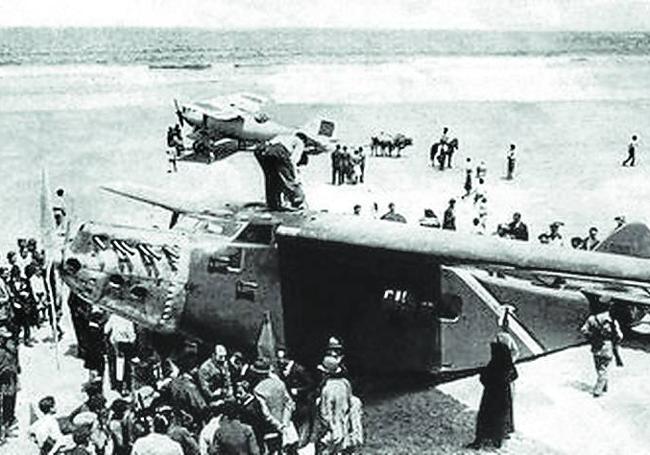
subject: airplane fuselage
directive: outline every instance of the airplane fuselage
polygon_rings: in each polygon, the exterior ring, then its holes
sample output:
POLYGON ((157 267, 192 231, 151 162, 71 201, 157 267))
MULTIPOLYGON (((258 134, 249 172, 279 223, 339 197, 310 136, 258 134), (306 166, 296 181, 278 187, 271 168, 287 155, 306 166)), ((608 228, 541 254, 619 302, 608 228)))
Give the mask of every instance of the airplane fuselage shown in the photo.
MULTIPOLYGON (((354 371, 390 373, 464 370, 480 366, 489 358, 489 343, 497 330, 497 322, 503 313, 502 302, 515 306, 512 333, 522 345, 523 357, 531 357, 582 342, 576 328, 588 314, 588 302, 578 294, 548 294, 521 289, 510 281, 492 282, 458 265, 487 263, 520 264, 525 268, 550 267, 605 275, 629 264, 610 254, 611 266, 602 265, 601 254, 581 252, 540 250, 517 242, 489 239, 343 215, 312 212, 270 212, 256 205, 234 209, 231 216, 206 217, 195 231, 144 229, 87 223, 67 247, 62 266, 65 281, 79 298, 131 318, 149 329, 169 334, 179 333, 209 342, 220 342, 253 353, 265 314, 270 314, 277 344, 288 348, 296 359, 312 367, 319 361, 328 336, 336 335, 345 342, 347 362, 354 371), (368 238, 350 238, 363 228, 368 238), (420 247, 422 254, 409 251, 420 247)), ((632 278, 643 279, 643 272, 628 272, 632 278)))

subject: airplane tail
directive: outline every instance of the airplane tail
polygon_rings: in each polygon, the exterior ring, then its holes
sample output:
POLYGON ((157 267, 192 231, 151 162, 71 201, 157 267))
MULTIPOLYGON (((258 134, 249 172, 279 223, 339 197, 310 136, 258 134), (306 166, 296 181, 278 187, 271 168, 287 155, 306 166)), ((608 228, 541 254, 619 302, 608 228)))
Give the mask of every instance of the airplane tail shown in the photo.
POLYGON ((650 230, 644 223, 628 223, 611 234, 596 247, 595 251, 612 253, 648 259, 650 259, 650 230))
POLYGON ((333 121, 322 118, 318 118, 310 121, 298 129, 297 134, 301 135, 306 144, 306 148, 309 153, 316 154, 328 151, 329 147, 337 141, 334 135, 335 128, 335 124, 333 121))

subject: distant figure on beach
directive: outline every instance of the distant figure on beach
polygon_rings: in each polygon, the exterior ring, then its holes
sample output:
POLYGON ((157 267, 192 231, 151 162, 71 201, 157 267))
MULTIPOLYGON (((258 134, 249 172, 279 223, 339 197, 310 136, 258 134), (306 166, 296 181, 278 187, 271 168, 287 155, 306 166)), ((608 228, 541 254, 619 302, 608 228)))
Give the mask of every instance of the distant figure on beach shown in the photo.
POLYGON ((67 215, 66 202, 63 188, 56 189, 56 196, 53 202, 53 214, 55 221, 56 227, 61 227, 64 223, 64 221, 67 215))
POLYGON ((447 168, 452 168, 452 163, 453 155, 458 148, 459 148, 459 142, 457 138, 453 138, 453 139, 449 141, 446 145, 447 145, 445 154, 447 161, 447 168))
POLYGON ((581 244, 580 249, 589 250, 593 250, 600 244, 600 240, 597 238, 598 230, 597 228, 592 226, 589 230, 587 237, 582 240, 581 244))
MULTIPOLYGON (((610 313, 612 301, 610 296, 606 295, 602 295, 597 303, 593 305, 592 312, 580 330, 591 345, 591 350, 595 368, 597 375, 597 379, 592 391, 593 397, 599 397, 608 390, 608 385, 607 370, 616 352, 615 350, 618 343, 623 337, 620 327, 617 321, 611 317, 610 313)), ((617 364, 622 367, 622 363, 617 357, 617 364)))
POLYGON ((441 226, 440 222, 432 209, 426 208, 428 209, 424 209, 424 215, 418 222, 420 226, 431 228, 440 228, 441 226))
POLYGON ((620 229, 626 224, 626 220, 625 216, 620 215, 616 217, 615 216, 614 220, 616 224, 615 229, 614 227, 614 232, 618 231, 620 229))
POLYGON ((636 135, 633 135, 631 141, 628 146, 628 154, 627 158, 623 161, 622 166, 628 166, 635 167, 635 159, 636 151, 638 147, 638 139, 636 135))
POLYGON ((359 183, 364 183, 365 174, 366 156, 363 147, 359 146, 356 157, 359 171, 359 183))
POLYGON ((441 136, 439 140, 439 143, 442 144, 448 144, 449 142, 449 137, 448 133, 449 131, 448 127, 443 127, 442 135, 441 136))
POLYGON ((512 220, 506 227, 509 237, 516 240, 528 241, 529 237, 527 225, 521 221, 521 214, 518 212, 514 212, 512 220))
POLYGON ((475 217, 472 222, 473 226, 472 229, 472 233, 476 234, 477 235, 485 235, 485 226, 481 224, 481 220, 477 217, 475 217))
POLYGON ((450 199, 447 208, 444 213, 442 229, 449 230, 456 230, 455 202, 456 203, 455 199, 450 199))
POLYGON ((352 172, 352 158, 347 146, 345 144, 342 149, 341 160, 340 172, 342 176, 340 179, 341 183, 343 183, 351 178, 352 172))
POLYGON ((487 167, 485 161, 481 161, 478 166, 477 164, 476 171, 476 178, 479 179, 485 179, 487 172, 487 167))
POLYGON ((395 211, 395 204, 391 202, 388 206, 388 212, 381 216, 381 220, 393 221, 394 222, 406 223, 407 221, 404 216, 403 216, 395 211))
POLYGON ((471 195, 472 190, 472 178, 473 170, 471 160, 471 158, 467 157, 466 162, 465 176, 464 187, 465 192, 462 197, 462 200, 471 195))
POLYGON ((507 154, 507 174, 506 178, 509 180, 513 179, 515 168, 516 158, 516 154, 515 150, 516 148, 515 144, 510 144, 510 148, 507 154))
POLYGON ((557 246, 564 246, 564 242, 563 237, 559 231, 559 229, 564 223, 556 221, 549 225, 550 232, 545 232, 539 235, 538 238, 539 242, 545 244, 549 244, 557 246))
POLYGON ((334 151, 331 154, 332 178, 332 185, 339 185, 343 183, 343 175, 341 167, 342 161, 342 153, 340 144, 337 144, 334 151))
POLYGON ((353 208, 353 214, 359 216, 361 215, 362 206, 359 204, 355 204, 353 208))
POLYGON ((167 173, 177 172, 177 153, 175 149, 168 149, 167 152, 169 168, 168 167, 167 173))
POLYGON ((479 449, 487 446, 491 447, 500 448, 504 440, 508 438, 510 433, 514 432, 512 382, 516 380, 518 375, 511 356, 511 352, 508 346, 500 342, 492 342, 491 346, 491 358, 488 364, 481 370, 479 378, 484 388, 477 416, 475 438, 473 442, 467 445, 468 448, 479 449))

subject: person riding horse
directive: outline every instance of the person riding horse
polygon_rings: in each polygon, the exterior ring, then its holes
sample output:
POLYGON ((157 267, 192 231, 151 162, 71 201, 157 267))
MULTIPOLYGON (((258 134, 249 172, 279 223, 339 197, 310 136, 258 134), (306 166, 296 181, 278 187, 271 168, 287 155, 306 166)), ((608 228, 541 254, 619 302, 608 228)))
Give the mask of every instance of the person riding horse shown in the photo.
POLYGON ((432 145, 430 151, 430 159, 432 167, 435 167, 436 155, 440 171, 441 170, 444 170, 446 163, 447 168, 451 168, 452 155, 459 147, 459 142, 457 138, 455 138, 448 142, 437 142, 432 145))

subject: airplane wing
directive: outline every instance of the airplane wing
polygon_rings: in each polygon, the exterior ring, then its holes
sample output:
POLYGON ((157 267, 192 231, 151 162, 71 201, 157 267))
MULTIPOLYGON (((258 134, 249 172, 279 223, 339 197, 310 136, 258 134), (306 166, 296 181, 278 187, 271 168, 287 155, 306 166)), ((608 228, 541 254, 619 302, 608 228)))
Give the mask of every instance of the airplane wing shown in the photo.
POLYGON ((425 228, 417 226, 324 214, 318 214, 299 226, 281 225, 276 232, 281 270, 284 315, 291 330, 286 336, 292 346, 300 346, 300 356, 317 356, 321 347, 310 339, 326 339, 326 333, 316 333, 314 326, 338 327, 350 356, 363 355, 368 363, 373 363, 368 353, 378 357, 372 368, 381 368, 382 363, 406 369, 417 369, 426 364, 433 369, 460 369, 474 367, 488 360, 489 349, 478 349, 492 342, 507 305, 514 307, 510 332, 522 348, 522 358, 532 358, 586 342, 578 330, 589 314, 589 302, 579 290, 554 289, 535 285, 528 280, 509 278, 485 278, 488 274, 484 267, 512 268, 537 273, 552 273, 611 284, 621 284, 642 287, 650 286, 650 261, 633 257, 576 250, 532 243, 425 228))
POLYGON ((452 265, 478 265, 512 267, 523 270, 552 272, 575 276, 583 276, 617 282, 624 281, 629 284, 650 285, 650 260, 608 253, 596 254, 592 252, 532 243, 515 241, 493 237, 484 237, 442 230, 433 231, 421 227, 381 221, 371 222, 350 217, 321 216, 299 228, 281 227, 278 231, 279 237, 288 241, 292 240, 336 244, 351 244, 366 250, 387 251, 408 256, 434 256, 444 263, 452 265))
MULTIPOLYGON (((109 185, 104 185, 99 188, 110 193, 172 212, 172 217, 169 228, 172 228, 177 223, 180 215, 202 221, 210 221, 216 218, 231 217, 234 210, 227 207, 237 208, 235 204, 223 203, 221 208, 207 208, 202 203, 189 201, 185 198, 180 197, 150 188, 134 185, 122 183, 116 183, 109 185)), ((221 204, 215 203, 215 207, 221 204)))
POLYGON ((223 120, 232 120, 240 118, 244 115, 255 115, 261 112, 264 105, 268 103, 268 99, 257 95, 246 93, 238 93, 229 95, 216 97, 211 99, 194 103, 195 105, 199 107, 207 114, 216 119, 223 120))

